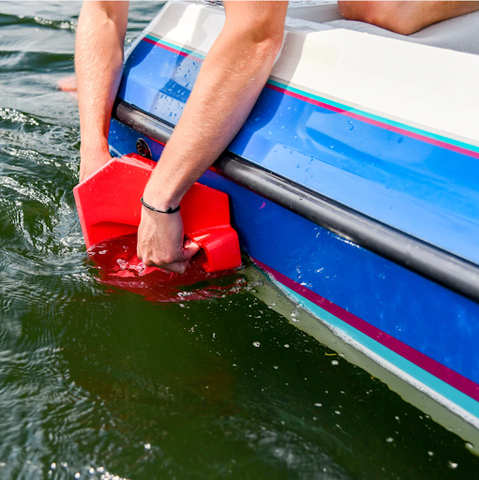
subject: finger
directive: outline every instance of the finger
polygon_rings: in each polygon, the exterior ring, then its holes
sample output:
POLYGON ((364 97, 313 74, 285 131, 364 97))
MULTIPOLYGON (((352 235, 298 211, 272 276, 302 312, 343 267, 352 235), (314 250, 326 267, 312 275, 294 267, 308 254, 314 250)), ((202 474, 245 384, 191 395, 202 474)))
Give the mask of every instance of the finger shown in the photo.
POLYGON ((182 251, 184 260, 188 260, 190 259, 202 248, 197 244, 189 240, 186 240, 182 251))
POLYGON ((186 260, 184 261, 171 263, 161 267, 162 268, 170 271, 175 273, 182 274, 184 273, 190 261, 186 260))
POLYGON ((181 261, 177 261, 170 263, 166 263, 145 258, 146 259, 140 260, 148 269, 154 268, 158 268, 172 272, 176 273, 183 274, 188 266, 189 260, 181 261))
POLYGON ((73 76, 65 77, 58 80, 57 84, 57 88, 62 91, 71 92, 77 91, 77 88, 76 77, 74 74, 73 76))

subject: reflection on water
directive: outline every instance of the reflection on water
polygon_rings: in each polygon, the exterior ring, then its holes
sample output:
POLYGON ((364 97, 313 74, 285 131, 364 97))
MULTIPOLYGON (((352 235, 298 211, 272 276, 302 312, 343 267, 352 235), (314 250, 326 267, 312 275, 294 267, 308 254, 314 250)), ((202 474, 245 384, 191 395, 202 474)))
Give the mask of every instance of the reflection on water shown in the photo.
POLYGON ((100 281, 104 284, 141 295, 148 301, 170 303, 223 297, 229 294, 238 293, 243 288, 248 288, 244 277, 238 274, 241 269, 211 273, 205 272, 203 265, 207 264, 207 259, 203 250, 197 253, 190 262, 186 270, 182 275, 174 273, 155 267, 147 267, 137 256, 137 242, 136 235, 126 235, 95 244, 87 251, 93 265, 98 271, 100 281))
MULTIPOLYGON (((72 73, 73 31, 80 4, 67 2, 4 2, 0 4, 0 466, 0 479, 150 478, 329 479, 424 479, 475 478, 479 463, 460 440, 394 394, 387 387, 290 324, 255 295, 257 274, 251 265, 216 282, 209 278, 201 289, 224 288, 221 294, 197 301, 172 303, 146 302, 142 295, 97 281, 102 277, 86 256, 71 191, 78 179, 79 133, 75 103, 54 88, 58 79, 72 73)), ((132 5, 129 41, 144 27, 159 6, 147 2, 132 5)))

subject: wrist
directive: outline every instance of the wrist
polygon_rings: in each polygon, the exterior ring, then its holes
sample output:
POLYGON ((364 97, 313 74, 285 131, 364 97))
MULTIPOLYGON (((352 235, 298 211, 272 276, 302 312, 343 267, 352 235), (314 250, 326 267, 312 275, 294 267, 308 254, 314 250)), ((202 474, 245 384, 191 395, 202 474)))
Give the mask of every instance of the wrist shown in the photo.
POLYGON ((88 178, 110 161, 111 159, 109 152, 108 144, 104 145, 104 144, 95 145, 89 144, 82 144, 80 151, 81 160, 80 165, 80 182, 81 182, 88 178))
POLYGON ((101 138, 93 141, 91 140, 85 141, 87 140, 82 140, 80 148, 80 153, 82 157, 88 157, 109 154, 109 147, 107 139, 101 138))
POLYGON ((158 213, 167 214, 172 214, 177 213, 180 209, 180 205, 179 205, 175 208, 169 207, 165 210, 160 210, 150 205, 145 201, 143 197, 140 200, 141 204, 147 209, 154 212, 158 213))
POLYGON ((169 209, 176 209, 181 202, 182 196, 178 195, 173 191, 171 191, 167 188, 162 188, 161 186, 153 185, 151 181, 147 184, 143 194, 143 198, 144 202, 155 209, 162 211, 166 211, 169 209))

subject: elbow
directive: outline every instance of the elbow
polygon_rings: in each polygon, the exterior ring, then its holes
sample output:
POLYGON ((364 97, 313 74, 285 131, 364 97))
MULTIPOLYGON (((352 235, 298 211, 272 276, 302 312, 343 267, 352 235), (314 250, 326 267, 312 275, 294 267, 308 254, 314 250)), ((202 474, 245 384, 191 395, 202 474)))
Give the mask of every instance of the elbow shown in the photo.
POLYGON ((265 22, 255 22, 243 30, 242 34, 244 38, 266 50, 270 49, 278 51, 282 45, 284 34, 284 24, 282 23, 276 26, 270 24, 265 22))
POLYGON ((259 41, 255 41, 256 48, 260 55, 270 58, 274 61, 282 47, 284 34, 282 30, 280 33, 263 38, 259 41))
POLYGON ((254 32, 249 36, 243 36, 242 39, 244 42, 244 51, 245 53, 244 58, 249 58, 259 65, 267 66, 267 68, 271 68, 278 55, 278 54, 282 47, 283 41, 283 30, 279 33, 258 35, 254 32))
POLYGON ((239 51, 239 49, 254 55, 256 58, 266 60, 270 58, 274 60, 277 56, 283 44, 284 32, 284 23, 277 23, 265 21, 261 19, 254 21, 241 24, 229 22, 228 17, 222 34, 229 38, 230 42, 235 46, 235 50, 239 51))

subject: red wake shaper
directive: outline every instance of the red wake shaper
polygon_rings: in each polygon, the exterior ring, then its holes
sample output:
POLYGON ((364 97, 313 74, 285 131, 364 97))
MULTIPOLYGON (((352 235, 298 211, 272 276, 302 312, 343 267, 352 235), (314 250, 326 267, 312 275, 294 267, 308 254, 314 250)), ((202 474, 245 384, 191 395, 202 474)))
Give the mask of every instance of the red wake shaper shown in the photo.
MULTIPOLYGON (((73 191, 85 241, 87 248, 104 240, 137 232, 141 217, 141 207, 140 198, 156 163, 134 154, 111 160, 93 175, 75 187, 73 191)), ((214 272, 233 269, 241 265, 241 258, 237 233, 230 225, 229 202, 228 195, 224 193, 196 182, 184 197, 181 203, 181 214, 183 219, 185 236, 200 246, 205 252, 207 260, 202 267, 208 272, 214 272)))

